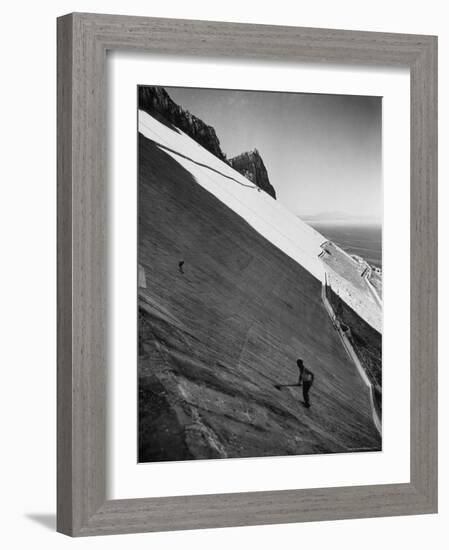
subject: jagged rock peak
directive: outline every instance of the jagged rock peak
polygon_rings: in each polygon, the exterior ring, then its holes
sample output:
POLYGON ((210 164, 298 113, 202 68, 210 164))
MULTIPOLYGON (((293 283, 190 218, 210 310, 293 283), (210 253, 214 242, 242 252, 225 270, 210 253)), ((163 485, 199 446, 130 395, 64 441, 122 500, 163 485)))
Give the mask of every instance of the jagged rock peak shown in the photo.
POLYGON ((139 109, 143 110, 161 122, 167 125, 175 126, 184 132, 203 147, 220 159, 226 162, 226 156, 221 149, 219 140, 213 127, 209 126, 200 119, 174 102, 163 87, 155 86, 139 86, 138 93, 139 109))
POLYGON ((276 199, 276 193, 274 188, 271 184, 269 180, 267 171, 261 156, 256 147, 253 150, 242 153, 228 160, 229 165, 236 170, 263 190, 276 199))

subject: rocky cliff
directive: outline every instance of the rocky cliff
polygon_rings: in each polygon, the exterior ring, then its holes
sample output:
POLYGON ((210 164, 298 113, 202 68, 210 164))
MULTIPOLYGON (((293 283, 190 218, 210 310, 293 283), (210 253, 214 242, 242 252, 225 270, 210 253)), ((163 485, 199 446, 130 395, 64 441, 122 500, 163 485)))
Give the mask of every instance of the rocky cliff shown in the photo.
POLYGON ((253 151, 245 152, 233 158, 228 161, 231 167, 235 169, 245 177, 257 185, 261 189, 276 199, 276 192, 269 180, 267 171, 260 154, 256 148, 253 151))
POLYGON ((243 153, 229 160, 221 149, 219 140, 213 127, 206 124, 200 119, 174 102, 163 87, 153 86, 139 86, 139 108, 171 128, 175 127, 181 130, 212 154, 229 165, 274 198, 276 198, 276 192, 269 180, 266 168, 257 149, 243 153))
POLYGON ((220 159, 226 161, 226 156, 221 149, 219 140, 213 127, 206 124, 200 119, 178 105, 172 100, 164 88, 153 86, 139 86, 139 109, 143 110, 160 121, 166 124, 171 124, 184 132, 207 150, 220 159))

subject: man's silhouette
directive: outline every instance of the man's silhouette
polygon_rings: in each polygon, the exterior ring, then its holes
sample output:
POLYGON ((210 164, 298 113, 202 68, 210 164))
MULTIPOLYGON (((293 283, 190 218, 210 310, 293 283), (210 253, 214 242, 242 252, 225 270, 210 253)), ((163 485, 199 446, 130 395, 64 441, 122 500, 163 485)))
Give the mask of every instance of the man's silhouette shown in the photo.
POLYGON ((303 390, 303 397, 305 406, 308 408, 310 407, 309 391, 314 381, 314 374, 308 369, 304 365, 302 359, 297 359, 297 365, 299 369, 299 373, 298 386, 302 386, 303 390))
POLYGON ((183 267, 185 262, 183 261, 185 260, 183 260, 178 263, 178 267, 181 274, 184 274, 184 270, 183 267))

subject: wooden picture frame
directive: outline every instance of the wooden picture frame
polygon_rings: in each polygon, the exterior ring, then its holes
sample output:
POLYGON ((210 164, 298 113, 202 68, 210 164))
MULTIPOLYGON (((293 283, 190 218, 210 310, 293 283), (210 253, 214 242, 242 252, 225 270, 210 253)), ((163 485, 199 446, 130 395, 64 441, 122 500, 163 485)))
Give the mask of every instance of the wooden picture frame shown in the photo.
POLYGON ((57 530, 67 535, 76 536, 295 522, 430 513, 437 512, 437 37, 429 36, 286 27, 75 13, 58 18, 58 479, 57 530), (142 52, 249 58, 408 66, 411 74, 411 377, 411 474, 409 483, 121 500, 106 500, 106 376, 108 360, 106 347, 107 291, 105 284, 107 267, 106 170, 106 74, 106 51, 123 49, 142 52))

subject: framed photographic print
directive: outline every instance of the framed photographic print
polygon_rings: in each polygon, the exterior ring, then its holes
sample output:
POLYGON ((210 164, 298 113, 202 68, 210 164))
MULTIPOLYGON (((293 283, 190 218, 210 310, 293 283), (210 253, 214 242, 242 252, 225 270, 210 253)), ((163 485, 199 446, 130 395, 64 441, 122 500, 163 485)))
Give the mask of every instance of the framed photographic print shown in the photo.
POLYGON ((436 235, 437 130, 436 37, 72 13, 58 20, 58 531, 74 536, 337 519, 437 512, 436 235))

